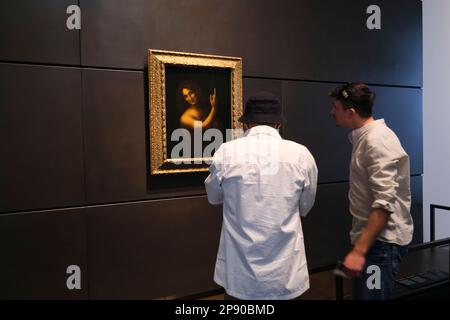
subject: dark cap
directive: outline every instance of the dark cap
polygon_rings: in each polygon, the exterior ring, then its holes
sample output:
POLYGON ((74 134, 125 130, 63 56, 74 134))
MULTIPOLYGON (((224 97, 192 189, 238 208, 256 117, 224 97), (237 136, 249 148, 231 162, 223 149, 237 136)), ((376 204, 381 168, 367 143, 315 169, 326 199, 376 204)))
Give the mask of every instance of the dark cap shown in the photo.
POLYGON ((278 98, 273 94, 269 92, 259 92, 251 97, 246 101, 244 113, 240 118, 239 121, 245 123, 285 123, 286 121, 282 114, 282 109, 281 104, 278 98))

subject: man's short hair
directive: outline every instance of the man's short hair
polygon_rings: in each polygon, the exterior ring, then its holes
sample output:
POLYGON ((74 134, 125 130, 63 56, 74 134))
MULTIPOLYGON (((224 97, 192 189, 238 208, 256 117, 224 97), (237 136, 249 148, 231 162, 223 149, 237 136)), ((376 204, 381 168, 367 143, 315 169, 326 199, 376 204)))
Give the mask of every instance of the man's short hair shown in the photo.
POLYGON ((329 95, 333 98, 339 100, 343 105, 345 109, 354 108, 360 117, 365 118, 369 118, 372 114, 372 108, 375 101, 376 95, 366 84, 360 83, 349 83, 336 87, 329 95))

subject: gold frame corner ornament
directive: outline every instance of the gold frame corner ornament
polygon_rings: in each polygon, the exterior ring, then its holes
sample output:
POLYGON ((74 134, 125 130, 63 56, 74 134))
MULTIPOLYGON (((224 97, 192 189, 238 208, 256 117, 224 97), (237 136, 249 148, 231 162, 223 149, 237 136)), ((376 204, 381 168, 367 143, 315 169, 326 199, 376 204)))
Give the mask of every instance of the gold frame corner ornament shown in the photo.
MULTIPOLYGON (((212 55, 167 51, 162 50, 148 49, 148 69, 149 91, 149 108, 150 152, 150 170, 152 175, 199 172, 208 171, 208 167, 204 165, 187 168, 163 168, 163 165, 171 164, 175 164, 182 161, 199 161, 195 158, 190 159, 184 158, 179 158, 183 160, 170 159, 167 154, 166 127, 166 105, 165 88, 166 80, 165 69, 166 65, 189 66, 222 68, 231 69, 231 118, 232 129, 239 129, 243 126, 238 120, 243 111, 242 102, 242 58, 212 55)), ((211 161, 211 158, 201 158, 202 162, 211 161)))

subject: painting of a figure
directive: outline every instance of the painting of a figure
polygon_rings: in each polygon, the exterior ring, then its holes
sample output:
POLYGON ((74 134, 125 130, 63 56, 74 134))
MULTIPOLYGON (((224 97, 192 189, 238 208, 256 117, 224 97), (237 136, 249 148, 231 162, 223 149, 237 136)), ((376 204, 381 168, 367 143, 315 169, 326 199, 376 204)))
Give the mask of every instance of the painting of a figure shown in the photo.
POLYGON ((178 88, 177 95, 182 97, 183 102, 187 104, 180 117, 180 125, 188 129, 194 129, 194 121, 201 121, 201 128, 204 129, 217 125, 216 116, 217 111, 216 104, 216 87, 214 90, 209 96, 209 105, 203 107, 200 103, 200 99, 202 98, 202 92, 199 86, 195 82, 187 80, 189 81, 183 81, 178 88))
MULTIPOLYGON (((181 128, 187 129, 189 132, 193 133, 195 121, 203 132, 209 129, 214 128, 220 130, 225 138, 227 129, 232 129, 231 112, 231 75, 230 70, 225 69, 176 67, 171 66, 166 68, 166 90, 167 148, 167 152, 171 153, 172 149, 177 143, 177 141, 172 141, 171 136, 174 130, 181 128)), ((202 141, 202 150, 206 147, 207 141, 202 141)), ((191 140, 192 146, 195 141, 191 140)))
MULTIPOLYGON (((152 174, 164 174, 185 172, 208 171, 208 161, 214 152, 205 152, 211 145, 211 136, 220 136, 220 141, 225 141, 227 134, 227 130, 240 128, 240 124, 237 120, 242 113, 242 64, 240 58, 202 55, 154 50, 149 50, 150 108, 150 146, 152 174)), ((213 151, 221 144, 216 144, 213 151)))

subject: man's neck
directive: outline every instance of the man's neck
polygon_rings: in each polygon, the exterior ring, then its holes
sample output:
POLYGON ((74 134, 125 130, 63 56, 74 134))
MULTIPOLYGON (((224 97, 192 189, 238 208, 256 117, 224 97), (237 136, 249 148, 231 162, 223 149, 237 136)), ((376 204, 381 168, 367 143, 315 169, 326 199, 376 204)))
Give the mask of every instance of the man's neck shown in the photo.
POLYGON ((374 122, 375 121, 373 117, 368 117, 370 118, 366 118, 362 119, 356 123, 352 129, 353 130, 358 129, 364 126, 374 122))

